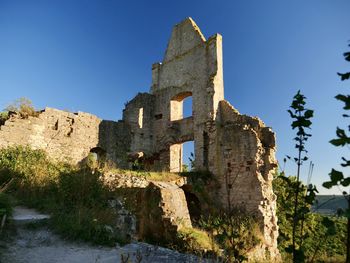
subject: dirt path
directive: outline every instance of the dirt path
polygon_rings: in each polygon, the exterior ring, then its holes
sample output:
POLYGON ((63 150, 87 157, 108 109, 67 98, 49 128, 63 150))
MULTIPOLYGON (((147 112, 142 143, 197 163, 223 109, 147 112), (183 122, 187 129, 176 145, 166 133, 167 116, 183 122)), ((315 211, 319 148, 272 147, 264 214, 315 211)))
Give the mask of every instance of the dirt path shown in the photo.
MULTIPOLYGON (((132 243, 122 247, 109 248, 107 247, 96 247, 83 243, 69 242, 52 233, 45 224, 40 225, 34 228, 25 223, 16 223, 16 233, 6 245, 7 246, 0 249, 0 262, 3 263, 91 263, 116 263, 123 262, 122 257, 126 258, 129 256, 129 261, 125 260, 124 262, 160 263, 175 262, 203 262, 198 258, 191 255, 182 254, 172 250, 154 246, 143 243, 132 243)), ((21 217, 28 221, 28 218, 22 212, 21 217)), ((29 211, 31 215, 39 216, 32 211, 29 211)))

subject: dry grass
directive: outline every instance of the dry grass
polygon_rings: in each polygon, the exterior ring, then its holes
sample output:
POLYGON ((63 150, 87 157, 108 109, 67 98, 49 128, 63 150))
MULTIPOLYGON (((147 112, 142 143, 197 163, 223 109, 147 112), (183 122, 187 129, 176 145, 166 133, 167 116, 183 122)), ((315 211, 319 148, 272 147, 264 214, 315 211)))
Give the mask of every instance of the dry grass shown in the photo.
POLYGON ((115 174, 124 175, 143 178, 149 181, 163 181, 168 182, 175 181, 183 179, 183 175, 182 177, 179 173, 164 172, 160 172, 140 171, 136 171, 124 169, 120 169, 118 168, 105 166, 101 169, 101 173, 106 174, 115 174))
POLYGON ((206 231, 196 228, 183 228, 179 230, 178 236, 180 240, 183 244, 180 245, 184 246, 185 251, 186 250, 193 253, 200 254, 210 252, 212 252, 217 255, 220 254, 220 250, 218 245, 216 243, 212 237, 211 239, 209 235, 206 231))

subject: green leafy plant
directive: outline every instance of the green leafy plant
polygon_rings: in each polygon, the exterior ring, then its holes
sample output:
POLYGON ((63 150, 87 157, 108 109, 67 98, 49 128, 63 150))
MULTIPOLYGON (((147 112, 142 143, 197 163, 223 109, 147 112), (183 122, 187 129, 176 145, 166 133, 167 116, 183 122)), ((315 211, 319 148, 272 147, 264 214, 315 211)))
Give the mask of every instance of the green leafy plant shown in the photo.
MULTIPOLYGON (((316 213, 308 212, 303 216, 304 224, 303 232, 297 231, 297 240, 304 239, 299 248, 303 253, 303 258, 308 262, 322 262, 326 259, 336 258, 340 262, 344 259, 345 249, 344 239, 346 226, 344 219, 335 217, 328 217, 316 213)), ((284 262, 292 261, 292 255, 284 250, 292 245, 293 225, 290 223, 293 218, 295 191, 297 181, 295 176, 285 176, 284 172, 276 173, 273 183, 274 192, 277 197, 277 212, 279 229, 278 244, 279 249, 282 254, 284 262)), ((310 209, 310 205, 304 194, 307 189, 306 185, 299 183, 299 206, 310 209)))
POLYGON ((117 242, 120 242, 119 233, 114 229, 115 217, 115 213, 108 205, 109 193, 100 180, 101 175, 98 169, 89 166, 88 161, 85 165, 79 166, 70 165, 65 163, 57 163, 50 160, 42 150, 34 150, 28 147, 20 146, 15 146, 4 149, 0 149, 0 180, 7 181, 12 178, 16 181, 8 190, 16 197, 20 203, 52 214, 50 224, 54 230, 68 238, 85 240, 98 244, 113 245, 117 242))
POLYGON ((195 157, 192 151, 190 154, 190 157, 188 157, 189 161, 189 171, 194 171, 195 167, 195 157))
POLYGON ((225 259, 229 262, 242 262, 248 259, 247 254, 257 246, 262 241, 262 234, 260 230, 259 225, 253 216, 249 215, 245 210, 237 208, 233 208, 230 213, 222 213, 215 215, 210 215, 201 219, 199 223, 201 227, 205 229, 210 233, 212 238, 226 252, 225 259))
MULTIPOLYGON (((323 182, 323 186, 328 189, 337 186, 348 187, 350 184, 350 176, 346 176, 343 172, 335 169, 332 169, 330 173, 330 181, 323 182)), ((339 127, 337 127, 336 132, 336 138, 330 141, 331 144, 337 147, 342 147, 350 145, 350 138, 346 130, 339 127)), ((348 203, 348 207, 344 214, 348 218, 347 229, 347 241, 346 262, 350 262, 350 193, 345 191, 341 192, 348 203)), ((338 94, 335 98, 343 103, 344 103, 343 109, 348 112, 350 109, 350 94, 338 94)), ((345 168, 350 166, 350 160, 343 156, 341 166, 345 168)), ((350 72, 345 73, 338 73, 342 81, 350 78, 350 72)), ((350 51, 343 54, 346 61, 350 62, 350 51)), ((344 112, 343 117, 349 119, 350 115, 344 112)), ((348 123, 347 130, 350 131, 350 126, 348 123)))
MULTIPOLYGON (((298 151, 297 157, 292 158, 297 165, 297 171, 296 182, 294 185, 295 189, 294 198, 293 223, 292 234, 292 242, 291 246, 287 248, 288 252, 292 253, 293 257, 293 262, 297 262, 304 261, 304 251, 301 249, 303 240, 303 222, 305 218, 305 214, 309 213, 309 208, 306 206, 300 206, 300 199, 299 195, 300 191, 300 169, 304 161, 309 160, 306 155, 307 151, 305 147, 306 142, 311 135, 305 131, 310 128, 312 123, 311 119, 313 116, 313 110, 307 109, 305 106, 305 99, 307 98, 298 91, 294 97, 292 103, 288 112, 293 120, 291 125, 293 130, 297 130, 294 140, 296 142, 295 147, 298 151), (297 232, 300 223, 300 231, 299 240, 297 240, 297 232)), ((317 189, 313 186, 308 187, 306 200, 312 204, 317 189)), ((290 159, 292 157, 286 156, 290 159)))

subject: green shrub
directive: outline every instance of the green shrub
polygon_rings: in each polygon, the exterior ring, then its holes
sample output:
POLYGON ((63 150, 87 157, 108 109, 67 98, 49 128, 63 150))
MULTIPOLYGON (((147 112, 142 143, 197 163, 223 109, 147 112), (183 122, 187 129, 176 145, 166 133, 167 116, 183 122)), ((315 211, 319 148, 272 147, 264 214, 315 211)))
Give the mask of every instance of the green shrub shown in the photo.
POLYGON ((106 199, 104 188, 101 181, 99 180, 100 174, 99 172, 92 170, 88 168, 82 168, 78 170, 74 170, 66 172, 60 174, 58 182, 59 195, 62 205, 68 209, 72 207, 79 206, 88 206, 86 207, 100 206, 106 199))
MULTIPOLYGON (((345 250, 346 230, 346 220, 343 218, 329 217, 314 213, 308 213, 304 218, 303 227, 303 231, 298 231, 297 234, 298 240, 302 234, 304 240, 302 243, 302 247, 307 261, 322 262, 332 262, 324 259, 335 258, 343 258, 340 261, 344 261, 345 250)), ((279 229, 278 247, 285 261, 291 260, 291 256, 285 253, 286 248, 290 246, 292 241, 292 226, 290 222, 292 214, 295 196, 294 185, 296 182, 296 178, 291 176, 288 177, 282 176, 276 176, 273 182, 274 193, 277 195, 277 213, 279 229)), ((304 205, 305 201, 305 197, 306 185, 300 185, 300 193, 299 191, 301 205, 304 205)))
POLYGON ((89 241, 98 244, 106 244, 111 245, 119 241, 118 235, 113 228, 115 217, 113 210, 108 207, 108 192, 104 187, 99 178, 101 174, 97 170, 85 165, 79 167, 61 163, 55 163, 48 159, 44 151, 40 150, 34 150, 28 147, 19 146, 15 146, 4 149, 0 149, 0 180, 4 182, 14 177, 15 182, 11 188, 11 192, 16 196, 21 203, 51 213, 51 225, 54 230, 68 238, 89 241))
POLYGON ((229 213, 223 213, 216 215, 211 215, 200 220, 200 225, 209 232, 210 232, 212 237, 226 253, 225 258, 230 262, 241 262, 247 259, 247 254, 259 244, 263 238, 258 223, 254 217, 248 214, 243 209, 235 208, 229 213))
POLYGON ((6 170, 14 176, 20 177, 28 183, 39 184, 48 183, 57 178, 60 171, 59 167, 47 159, 46 153, 42 150, 34 150, 27 146, 14 146, 4 149, 0 149, 0 168, 2 171, 6 170))
POLYGON ((195 228, 183 228, 178 231, 177 241, 177 248, 187 252, 197 254, 201 254, 210 252, 213 254, 220 254, 219 247, 213 239, 209 235, 206 231, 195 228))
POLYGON ((52 221, 52 226, 56 232, 70 239, 77 239, 91 242, 95 244, 106 245, 113 245, 119 240, 118 235, 113 227, 113 223, 115 219, 115 215, 111 209, 80 206, 82 207, 75 207, 69 211, 70 210, 58 210, 53 214, 52 221))
POLYGON ((12 178, 15 180, 8 191, 14 191, 16 196, 25 204, 30 206, 34 206, 41 209, 45 209, 49 210, 52 205, 55 205, 55 197, 57 193, 57 182, 60 172, 64 170, 64 166, 53 163, 48 159, 44 151, 40 150, 33 150, 27 146, 15 146, 4 149, 0 149, 0 180, 2 183, 12 178))

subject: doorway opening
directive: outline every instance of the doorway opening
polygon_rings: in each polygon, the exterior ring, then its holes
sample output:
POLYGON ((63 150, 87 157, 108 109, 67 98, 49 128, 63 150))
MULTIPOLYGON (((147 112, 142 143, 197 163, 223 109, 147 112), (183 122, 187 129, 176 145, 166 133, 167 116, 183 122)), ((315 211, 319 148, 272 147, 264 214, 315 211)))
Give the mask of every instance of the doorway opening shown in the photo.
POLYGON ((194 158, 195 160, 194 151, 194 141, 187 141, 183 143, 174 144, 170 146, 170 172, 188 172, 194 169, 194 158))

